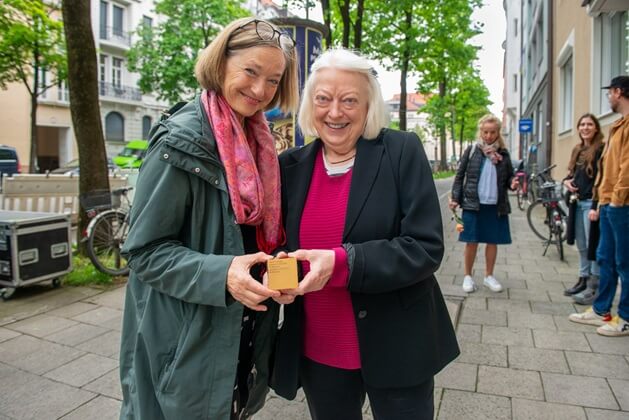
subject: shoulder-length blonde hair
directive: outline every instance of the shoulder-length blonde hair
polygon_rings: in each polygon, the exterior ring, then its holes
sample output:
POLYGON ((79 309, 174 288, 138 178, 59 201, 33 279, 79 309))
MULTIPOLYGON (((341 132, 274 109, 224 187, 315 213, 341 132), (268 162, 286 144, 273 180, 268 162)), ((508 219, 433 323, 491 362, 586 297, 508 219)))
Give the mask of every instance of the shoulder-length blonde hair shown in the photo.
MULTIPOLYGON (((289 48, 281 48, 276 33, 271 40, 262 40, 256 31, 256 22, 261 20, 248 17, 236 20, 227 25, 205 49, 199 55, 195 68, 195 75, 200 85, 205 89, 221 93, 225 75, 226 59, 236 51, 256 47, 272 47, 281 50, 286 61, 286 67, 275 95, 265 110, 272 109, 278 107, 284 112, 293 112, 298 106, 299 96, 297 47, 289 48)), ((267 21, 263 21, 278 31, 280 31, 276 26, 267 21)))
POLYGON ((502 149, 506 149, 506 145, 502 135, 501 126, 502 128, 501 120, 494 115, 490 113, 491 114, 487 114, 480 118, 478 122, 477 139, 481 140, 481 129, 483 124, 487 123, 491 123, 496 125, 498 131, 498 135, 497 139, 499 148, 502 149))
POLYGON ((330 68, 352 72, 364 75, 367 83, 368 101, 368 108, 365 127, 362 134, 365 139, 375 139, 383 127, 388 125, 388 117, 380 86, 376 78, 376 74, 372 64, 365 58, 347 49, 338 48, 325 51, 316 59, 311 68, 311 72, 305 84, 298 114, 298 124, 304 136, 319 136, 314 124, 314 90, 317 84, 319 71, 330 68))

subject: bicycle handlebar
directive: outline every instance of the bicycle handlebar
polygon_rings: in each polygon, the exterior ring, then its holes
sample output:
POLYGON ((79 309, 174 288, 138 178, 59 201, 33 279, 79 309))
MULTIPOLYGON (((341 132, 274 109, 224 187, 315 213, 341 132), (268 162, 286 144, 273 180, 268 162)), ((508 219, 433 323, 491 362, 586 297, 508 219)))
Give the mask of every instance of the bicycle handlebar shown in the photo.
POLYGON ((554 164, 544 169, 538 173, 534 175, 534 178, 543 178, 544 176, 545 175, 550 174, 548 173, 558 165, 554 164))
POLYGON ((132 187, 123 187, 111 191, 111 194, 114 195, 127 195, 125 194, 134 188, 132 187))

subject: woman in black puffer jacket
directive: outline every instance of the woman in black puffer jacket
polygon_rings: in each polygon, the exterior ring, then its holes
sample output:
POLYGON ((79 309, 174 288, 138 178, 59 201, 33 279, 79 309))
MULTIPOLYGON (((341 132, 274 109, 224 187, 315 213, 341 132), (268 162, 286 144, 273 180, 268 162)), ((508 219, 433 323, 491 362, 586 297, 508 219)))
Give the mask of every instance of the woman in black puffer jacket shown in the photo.
POLYGON ((460 241, 465 242, 464 261, 465 276, 463 283, 463 290, 469 293, 477 289, 471 274, 479 243, 486 243, 485 257, 486 264, 483 284, 494 292, 502 292, 502 286, 493 275, 497 252, 497 244, 507 244, 511 243, 508 215, 510 211, 508 196, 508 188, 515 189, 517 184, 509 153, 506 149, 501 134, 501 122, 496 116, 489 114, 480 119, 478 125, 478 142, 465 150, 455 177, 449 205, 452 210, 460 206, 463 210, 463 222, 464 228, 459 237, 460 241))

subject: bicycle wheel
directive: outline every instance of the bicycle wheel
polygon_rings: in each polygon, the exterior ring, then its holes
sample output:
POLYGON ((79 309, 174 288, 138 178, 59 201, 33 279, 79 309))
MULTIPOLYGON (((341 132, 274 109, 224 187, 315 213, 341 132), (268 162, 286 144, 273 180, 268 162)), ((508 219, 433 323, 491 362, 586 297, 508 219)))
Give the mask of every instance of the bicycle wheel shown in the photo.
POLYGON ((555 227, 554 240, 556 245, 560 260, 563 261, 564 259, 563 240, 564 242, 563 233, 561 227, 555 227))
POLYGON ((518 208, 522 211, 524 211, 525 207, 524 205, 525 201, 525 196, 521 185, 519 185, 516 191, 516 196, 518 208))
POLYGON ((128 274, 127 260, 121 256, 121 249, 128 232, 127 215, 125 212, 115 209, 103 212, 99 214, 93 219, 88 228, 88 240, 87 249, 89 258, 97 269, 104 273, 115 276, 128 274))
POLYGON ((541 201, 539 201, 530 205, 527 211, 527 221, 533 233, 541 239, 547 241, 550 235, 550 228, 548 221, 548 211, 541 201))

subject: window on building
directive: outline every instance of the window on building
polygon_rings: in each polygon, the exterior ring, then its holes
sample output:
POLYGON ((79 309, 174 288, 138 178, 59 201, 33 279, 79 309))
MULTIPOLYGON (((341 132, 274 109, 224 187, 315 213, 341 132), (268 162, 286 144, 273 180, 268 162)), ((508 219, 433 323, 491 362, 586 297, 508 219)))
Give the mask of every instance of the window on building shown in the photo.
POLYGON ((572 128, 573 102, 573 57, 572 53, 570 53, 560 65, 560 96, 559 100, 560 110, 560 131, 566 131, 572 128))
POLYGON ((153 20, 152 18, 145 15, 143 15, 142 22, 143 26, 146 28, 152 28, 153 24, 153 20))
POLYGON ((104 95, 105 93, 107 77, 107 66, 108 56, 103 54, 99 54, 99 89, 100 95, 104 95))
POLYGON ((57 85, 57 90, 58 100, 62 102, 69 102, 69 93, 66 82, 64 81, 59 81, 57 85))
POLYGON ((593 84, 592 88, 594 109, 601 115, 611 112, 607 98, 601 87, 609 84, 611 78, 622 74, 626 74, 629 69, 627 58, 629 29, 627 27, 627 11, 622 13, 602 14, 594 19, 593 54, 592 62, 594 63, 593 74, 593 84))
POLYGON ((112 9, 113 19, 113 36, 124 37, 124 32, 123 30, 124 26, 123 18, 124 14, 124 10, 121 6, 113 5, 113 11, 112 9))
POLYGON ((536 120, 537 123, 535 132, 536 136, 538 142, 543 143, 545 139, 544 130, 544 119, 545 121, 542 104, 543 103, 539 102, 536 107, 536 117, 534 117, 534 121, 536 120))
POLYGON ((121 87, 122 83, 122 67, 123 59, 114 57, 112 60, 112 77, 111 82, 114 87, 119 88, 121 87))
POLYGON ((544 49, 545 41, 544 43, 543 23, 541 17, 536 23, 535 33, 536 35, 537 43, 536 56, 538 65, 541 65, 543 60, 544 54, 544 49))
POLYGON ((152 118, 149 116, 144 116, 142 119, 142 138, 146 140, 148 139, 150 130, 152 125, 152 118))
POLYGON ((516 17, 514 20, 513 27, 514 37, 517 37, 518 35, 518 20, 516 17))
POLYGON ((106 115, 105 120, 105 136, 107 141, 118 142, 124 141, 124 118, 119 112, 112 111, 106 115))
POLYGON ((513 92, 517 92, 518 90, 518 78, 517 74, 513 74, 513 92))
POLYGON ((100 39, 107 39, 108 16, 108 3, 105 1, 100 1, 100 39))
POLYGON ((45 99, 47 95, 46 94, 47 76, 47 72, 45 68, 39 66, 38 71, 38 76, 37 91, 39 94, 39 98, 44 99, 45 99))

